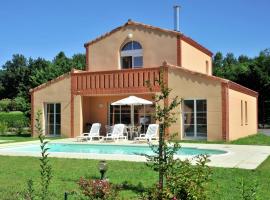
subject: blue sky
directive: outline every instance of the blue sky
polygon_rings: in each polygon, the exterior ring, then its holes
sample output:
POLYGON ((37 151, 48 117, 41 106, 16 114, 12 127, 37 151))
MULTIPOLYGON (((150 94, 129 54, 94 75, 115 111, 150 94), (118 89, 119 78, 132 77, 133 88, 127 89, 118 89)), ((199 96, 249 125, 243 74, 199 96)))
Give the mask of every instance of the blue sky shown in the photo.
POLYGON ((91 40, 108 31, 124 23, 129 19, 140 22, 169 29, 173 29, 173 11, 172 7, 176 4, 181 5, 180 24, 181 32, 197 41, 215 53, 215 52, 220 51, 224 53, 232 52, 236 55, 244 54, 250 56, 255 56, 262 50, 266 48, 270 48, 270 0, 261 0, 257 1, 251 0, 146 0, 59 0, 48 0, 44 1, 30 0, 9 0, 0 2, 0 67, 13 56, 12 54, 20 53, 28 57, 43 57, 47 59, 51 59, 60 51, 64 51, 66 55, 70 56, 76 53, 84 52, 83 44, 87 41, 91 40))

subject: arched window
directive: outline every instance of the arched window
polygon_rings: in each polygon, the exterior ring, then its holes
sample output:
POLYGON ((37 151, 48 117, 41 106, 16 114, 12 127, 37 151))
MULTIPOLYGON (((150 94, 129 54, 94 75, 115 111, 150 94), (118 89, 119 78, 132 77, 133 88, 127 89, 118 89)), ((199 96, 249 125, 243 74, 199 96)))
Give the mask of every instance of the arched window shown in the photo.
POLYGON ((121 67, 122 69, 137 68, 141 68, 143 65, 142 46, 138 42, 134 41, 130 41, 123 46, 120 53, 121 59, 121 67))

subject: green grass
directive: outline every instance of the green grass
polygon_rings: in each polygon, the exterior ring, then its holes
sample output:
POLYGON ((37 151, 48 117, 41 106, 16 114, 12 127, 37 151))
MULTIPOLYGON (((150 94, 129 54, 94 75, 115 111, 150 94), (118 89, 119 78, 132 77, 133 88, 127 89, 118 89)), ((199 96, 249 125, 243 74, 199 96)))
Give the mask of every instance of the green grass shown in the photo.
MULTIPOLYGON (((241 179, 244 178, 249 184, 255 181, 259 184, 258 193, 260 199, 269 199, 270 193, 270 156, 264 163, 255 170, 232 169, 224 168, 212 168, 213 172, 212 181, 208 187, 208 192, 212 195, 210 199, 217 200, 228 200, 239 199, 239 192, 237 188, 241 179)), ((39 162, 38 158, 30 157, 16 157, 0 156, 0 164, 1 168, 0 173, 0 194, 1 200, 12 200, 18 199, 17 193, 25 189, 26 181, 31 178, 36 183, 40 180, 39 171, 39 162)), ((98 160, 68 159, 50 158, 50 162, 53 167, 53 177, 50 189, 53 194, 51 199, 63 199, 63 195, 65 191, 78 190, 77 184, 76 184, 80 177, 99 177, 97 166, 98 160)), ((127 181, 135 186, 141 182, 145 187, 149 187, 157 181, 157 174, 146 167, 144 163, 117 161, 108 161, 108 165, 109 167, 107 175, 111 182, 116 183, 120 183, 127 181)), ((136 192, 129 190, 120 192, 123 199, 138 199, 136 192)), ((74 198, 69 197, 69 200, 74 198)))
POLYGON ((36 140, 39 138, 34 138, 30 136, 32 135, 24 135, 20 136, 14 135, 3 135, 5 136, 0 136, 0 144, 7 143, 19 142, 32 141, 36 140), (1 141, 2 140, 4 141, 1 141))
POLYGON ((263 134, 259 133, 257 134, 242 138, 232 141, 228 142, 220 141, 214 141, 196 140, 183 140, 179 142, 181 143, 199 143, 216 144, 229 144, 246 145, 263 145, 270 146, 270 136, 267 136, 263 134))

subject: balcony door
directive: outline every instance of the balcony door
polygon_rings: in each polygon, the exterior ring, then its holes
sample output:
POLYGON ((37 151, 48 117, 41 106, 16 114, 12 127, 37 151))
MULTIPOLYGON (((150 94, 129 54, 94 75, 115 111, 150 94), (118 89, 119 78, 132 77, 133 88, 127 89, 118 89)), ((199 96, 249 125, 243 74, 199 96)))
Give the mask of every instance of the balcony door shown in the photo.
POLYGON ((45 104, 45 134, 49 136, 59 136, 61 133, 61 104, 59 103, 49 103, 45 104))
POLYGON ((207 101, 205 100, 200 99, 197 99, 193 100, 184 100, 183 107, 183 120, 184 134, 184 138, 191 139, 203 139, 207 137, 207 101))

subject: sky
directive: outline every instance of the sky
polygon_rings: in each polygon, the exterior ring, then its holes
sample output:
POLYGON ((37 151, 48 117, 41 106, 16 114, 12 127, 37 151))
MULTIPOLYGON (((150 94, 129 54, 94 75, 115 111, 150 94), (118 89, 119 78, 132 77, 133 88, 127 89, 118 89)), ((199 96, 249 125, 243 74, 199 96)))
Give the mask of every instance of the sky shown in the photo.
POLYGON ((49 0, 43 1, 31 0, 4 0, 0 2, 0 67, 7 61, 11 59, 13 54, 22 54, 27 57, 35 58, 40 57, 51 60, 59 51, 64 51, 67 56, 71 56, 76 53, 84 53, 85 51, 83 44, 125 23, 128 19, 163 28, 169 29, 173 29, 173 5, 181 5, 180 16, 180 31, 198 42, 213 52, 221 51, 224 54, 231 52, 238 56, 242 54, 252 57, 257 55, 260 51, 270 47, 270 0, 264 0, 159 0, 49 0))

